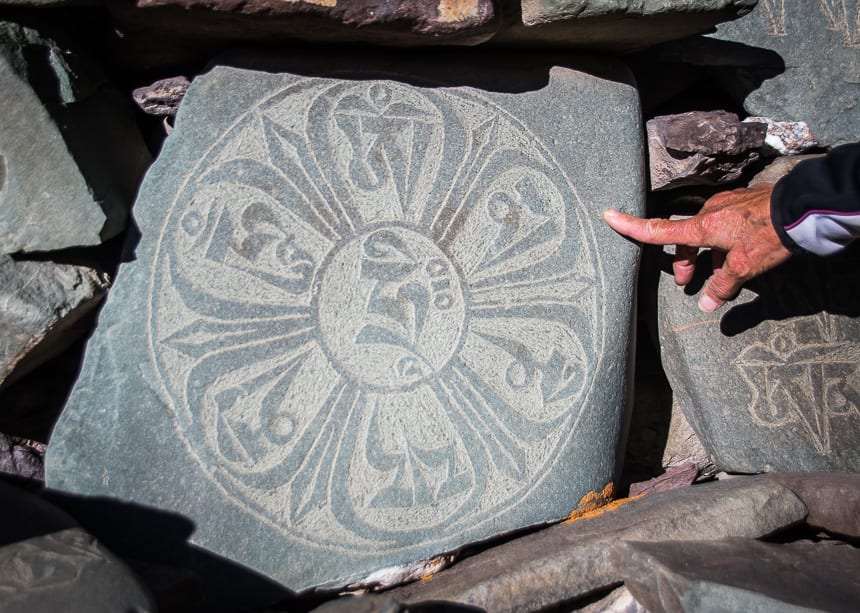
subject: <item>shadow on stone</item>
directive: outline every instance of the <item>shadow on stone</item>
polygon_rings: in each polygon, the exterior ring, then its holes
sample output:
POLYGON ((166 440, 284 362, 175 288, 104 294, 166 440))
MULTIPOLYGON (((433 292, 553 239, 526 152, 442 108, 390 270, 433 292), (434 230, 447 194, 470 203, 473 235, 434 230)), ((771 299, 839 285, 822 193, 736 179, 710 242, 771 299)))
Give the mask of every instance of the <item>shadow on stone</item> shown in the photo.
POLYGON ((107 498, 77 496, 45 489, 43 497, 69 514, 115 554, 125 559, 150 563, 192 572, 199 579, 205 599, 202 610, 211 611, 241 611, 270 605, 289 606, 291 610, 307 610, 318 604, 329 595, 299 595, 241 565, 207 551, 187 542, 196 527, 191 521, 178 514, 107 498))
MULTIPOLYGON (((766 321, 781 321, 786 319, 823 313, 853 317, 860 317, 860 285, 856 273, 860 260, 860 245, 854 245, 840 254, 828 258, 796 257, 783 265, 750 281, 745 287, 756 294, 756 298, 743 304, 731 305, 723 315, 720 324, 720 329, 723 335, 730 337, 746 332, 766 321)), ((695 277, 684 289, 685 294, 692 297, 698 295, 713 272, 710 250, 698 254, 695 277)), ((659 254, 659 268, 666 274, 672 274, 672 257, 669 253, 659 254)))

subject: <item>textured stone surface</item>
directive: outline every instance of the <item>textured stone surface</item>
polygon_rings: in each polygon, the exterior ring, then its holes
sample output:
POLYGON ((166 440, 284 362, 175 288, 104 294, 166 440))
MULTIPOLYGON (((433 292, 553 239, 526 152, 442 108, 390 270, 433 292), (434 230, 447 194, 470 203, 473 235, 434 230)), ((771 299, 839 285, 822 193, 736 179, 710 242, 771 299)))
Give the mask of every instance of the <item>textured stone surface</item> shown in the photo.
POLYGON ((779 473, 768 476, 791 490, 808 506, 809 514, 806 521, 810 526, 830 532, 860 539, 860 474, 838 473, 779 473))
POLYGON ((74 246, 97 244, 123 230, 131 201, 149 158, 131 114, 119 94, 101 89, 101 78, 92 66, 29 29, 12 23, 0 22, 0 143, 0 253, 53 250, 74 246))
POLYGON ((847 544, 818 544, 806 543, 774 544, 745 539, 728 539, 724 541, 691 541, 652 543, 622 543, 612 549, 613 562, 622 572, 627 589, 647 610, 655 613, 677 611, 755 611, 779 613, 785 611, 819 611, 848 612, 856 610, 856 605, 860 600, 860 578, 857 573, 860 563, 860 550, 847 544))
MULTIPOLYGON (((841 256, 814 260, 798 259, 751 282, 732 305, 715 314, 705 314, 696 307, 696 298, 674 284, 670 274, 661 275, 659 291, 659 322, 664 368, 684 413, 720 469, 738 472, 839 470, 860 471, 860 329, 857 267, 860 262, 860 250, 853 248, 841 256)), ((706 259, 702 255, 699 268, 706 268, 706 259)))
POLYGON ((735 22, 721 25, 716 36, 723 40, 771 50, 781 55, 785 69, 783 73, 766 80, 746 97, 743 105, 750 114, 787 120, 808 122, 814 134, 824 145, 831 146, 860 140, 860 106, 856 103, 860 95, 860 2, 853 0, 761 0, 752 13, 735 22))
POLYGON ((717 472, 715 466, 694 430, 692 429, 675 397, 673 397, 671 414, 668 433, 661 463, 665 469, 690 463, 694 463, 702 474, 711 475, 717 472))
POLYGON ((44 480, 44 463, 45 445, 37 442, 10 436, 0 433, 0 473, 29 480, 44 480))
POLYGON ((600 62, 612 80, 557 67, 540 57, 492 55, 461 64, 453 78, 449 66, 356 58, 366 75, 401 75, 401 80, 342 80, 292 76, 289 68, 307 75, 332 66, 330 57, 311 63, 253 63, 260 71, 220 66, 194 81, 177 116, 176 129, 145 181, 134 212, 142 235, 133 261, 122 267, 86 356, 81 378, 53 435, 46 472, 52 488, 140 501, 186 515, 197 524, 193 541, 297 588, 354 581, 384 567, 405 564, 517 527, 564 517, 580 497, 611 482, 626 411, 630 318, 638 250, 605 227, 599 216, 610 204, 641 212, 643 191, 640 131, 636 93, 617 64, 600 62), (452 88, 415 87, 406 82, 452 84, 452 88), (180 471, 182 480, 165 481, 164 474, 180 471))
POLYGON ((76 330, 74 324, 84 315, 97 305, 103 296, 108 284, 106 277, 92 269, 80 266, 55 264, 51 262, 15 261, 8 256, 0 255, 0 353, 0 383, 20 376, 64 349, 86 330, 76 330))
POLYGON ((498 33, 494 40, 506 42, 570 45, 605 49, 614 51, 639 49, 661 42, 678 39, 709 31, 718 23, 736 18, 749 12, 755 5, 755 0, 663 0, 644 2, 632 2, 628 0, 521 0, 521 16, 498 33))
POLYGON ((78 527, 71 517, 40 498, 0 481, 0 587, 0 613, 30 613, 37 611, 104 612, 129 611, 142 612, 155 610, 148 595, 128 569, 88 534, 78 527))
POLYGON ((175 115, 182 100, 190 84, 186 77, 180 76, 160 80, 146 86, 135 89, 132 93, 134 100, 145 113, 158 116, 171 117, 175 115))
POLYGON ((765 142, 767 148, 781 155, 797 155, 818 147, 820 144, 806 122, 800 121, 778 121, 765 117, 758 117, 752 116, 744 119, 744 123, 764 123, 767 127, 765 142))
POLYGON ((4 570, 0 578, 0 591, 3 595, 0 613, 30 613, 34 611, 65 611, 79 613, 113 613, 117 611, 147 612, 156 610, 152 599, 127 568, 98 543, 95 538, 78 528, 71 528, 0 547, 0 565, 4 570))
POLYGON ((807 154, 803 155, 783 156, 775 158, 762 170, 751 179, 748 186, 752 186, 761 183, 775 183, 780 179, 787 174, 799 163, 805 160, 823 156, 825 154, 807 154))
POLYGON ((276 0, 251 0, 240 2, 229 0, 138 0, 134 2, 109 2, 108 6, 129 39, 120 47, 134 55, 144 55, 157 62, 160 55, 178 54, 173 59, 200 56, 197 51, 205 48, 209 58, 214 50, 223 50, 238 43, 255 44, 263 43, 280 44, 287 42, 367 43, 400 46, 472 45, 487 41, 500 26, 501 14, 497 1, 491 0, 316 0, 305 2, 284 2, 276 0))
POLYGON ((658 191, 693 185, 720 185, 738 180, 747 167, 761 158, 760 151, 765 142, 767 128, 764 123, 742 123, 735 114, 722 111, 696 111, 679 114, 655 117, 646 123, 648 144, 651 190, 658 191))
POLYGON ((516 539, 467 559, 427 581, 409 585, 389 592, 390 596, 402 602, 449 601, 483 608, 489 611, 511 611, 534 610, 574 599, 621 582, 619 570, 610 556, 612 545, 622 540, 653 541, 688 539, 757 538, 803 520, 807 510, 797 497, 787 489, 761 478, 740 478, 729 481, 704 484, 643 497, 598 516, 553 526, 528 536, 516 539))
POLYGON ((629 491, 629 496, 634 497, 656 493, 691 486, 699 475, 699 467, 694 463, 687 463, 668 468, 665 473, 653 479, 646 481, 631 484, 629 491))

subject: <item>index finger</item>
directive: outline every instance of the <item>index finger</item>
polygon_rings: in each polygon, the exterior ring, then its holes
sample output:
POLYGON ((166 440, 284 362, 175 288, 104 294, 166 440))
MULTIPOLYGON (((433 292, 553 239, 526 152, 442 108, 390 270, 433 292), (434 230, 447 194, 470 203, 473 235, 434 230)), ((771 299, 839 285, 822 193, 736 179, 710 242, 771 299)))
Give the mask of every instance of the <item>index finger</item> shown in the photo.
POLYGON ((635 217, 612 209, 606 210, 603 216, 608 225, 621 234, 638 241, 649 244, 660 245, 680 244, 698 247, 705 247, 702 241, 702 235, 700 226, 693 218, 682 220, 670 220, 658 218, 644 219, 635 217))

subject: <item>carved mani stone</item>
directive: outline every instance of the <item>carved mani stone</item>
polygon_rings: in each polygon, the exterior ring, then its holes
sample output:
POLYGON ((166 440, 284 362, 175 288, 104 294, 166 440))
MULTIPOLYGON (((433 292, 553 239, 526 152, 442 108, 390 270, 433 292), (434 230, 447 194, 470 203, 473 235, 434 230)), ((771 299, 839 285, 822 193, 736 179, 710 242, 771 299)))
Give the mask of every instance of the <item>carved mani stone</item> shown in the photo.
POLYGON ((365 59, 357 80, 308 76, 339 64, 339 75, 354 74, 344 58, 252 65, 261 71, 219 66, 194 81, 177 115, 175 131, 145 180, 135 211, 142 236, 133 261, 122 266, 86 355, 83 373, 52 438, 47 469, 49 486, 78 493, 119 497, 185 514, 196 523, 193 541, 297 588, 350 583, 384 567, 413 562, 498 533, 567 515, 582 495, 611 481, 627 405, 628 342, 638 249, 605 228, 600 215, 609 205, 642 212, 643 171, 638 100, 625 72, 612 62, 594 64, 612 75, 606 79, 521 56, 499 60, 488 56, 459 65, 456 78, 478 74, 471 87, 451 81, 450 65, 365 59))
POLYGON ((704 314, 696 308, 696 298, 674 284, 670 274, 661 275, 659 290, 659 326, 665 371, 687 418, 720 469, 741 472, 860 470, 860 329, 857 269, 860 253, 856 247, 849 252, 833 258, 813 260, 798 259, 751 282, 734 303, 715 314, 704 314))
MULTIPOLYGON (((834 146, 860 140, 860 106, 856 103, 860 95, 860 0, 760 0, 752 13, 737 21, 721 25, 715 36, 723 40, 775 51, 781 58, 780 74, 762 74, 762 83, 745 97, 744 106, 750 114, 808 123, 814 135, 823 145, 834 146)), ((746 66, 743 75, 748 82, 754 74, 746 66)))

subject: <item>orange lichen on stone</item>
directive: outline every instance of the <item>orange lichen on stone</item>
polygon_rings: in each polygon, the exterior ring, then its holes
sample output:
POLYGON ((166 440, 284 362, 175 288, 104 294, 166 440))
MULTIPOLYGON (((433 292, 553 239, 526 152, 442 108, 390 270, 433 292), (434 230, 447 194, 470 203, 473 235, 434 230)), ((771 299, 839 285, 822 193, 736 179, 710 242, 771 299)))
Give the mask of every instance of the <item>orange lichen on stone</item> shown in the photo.
POLYGON ((644 494, 630 498, 624 498, 612 501, 615 492, 614 485, 611 481, 601 492, 592 491, 583 496, 580 500, 576 508, 563 523, 567 524, 582 519, 594 517, 615 509, 631 501, 642 497, 644 494))
POLYGON ((437 22, 448 23, 462 21, 477 16, 478 12, 478 0, 440 0, 437 8, 438 14, 437 22))

